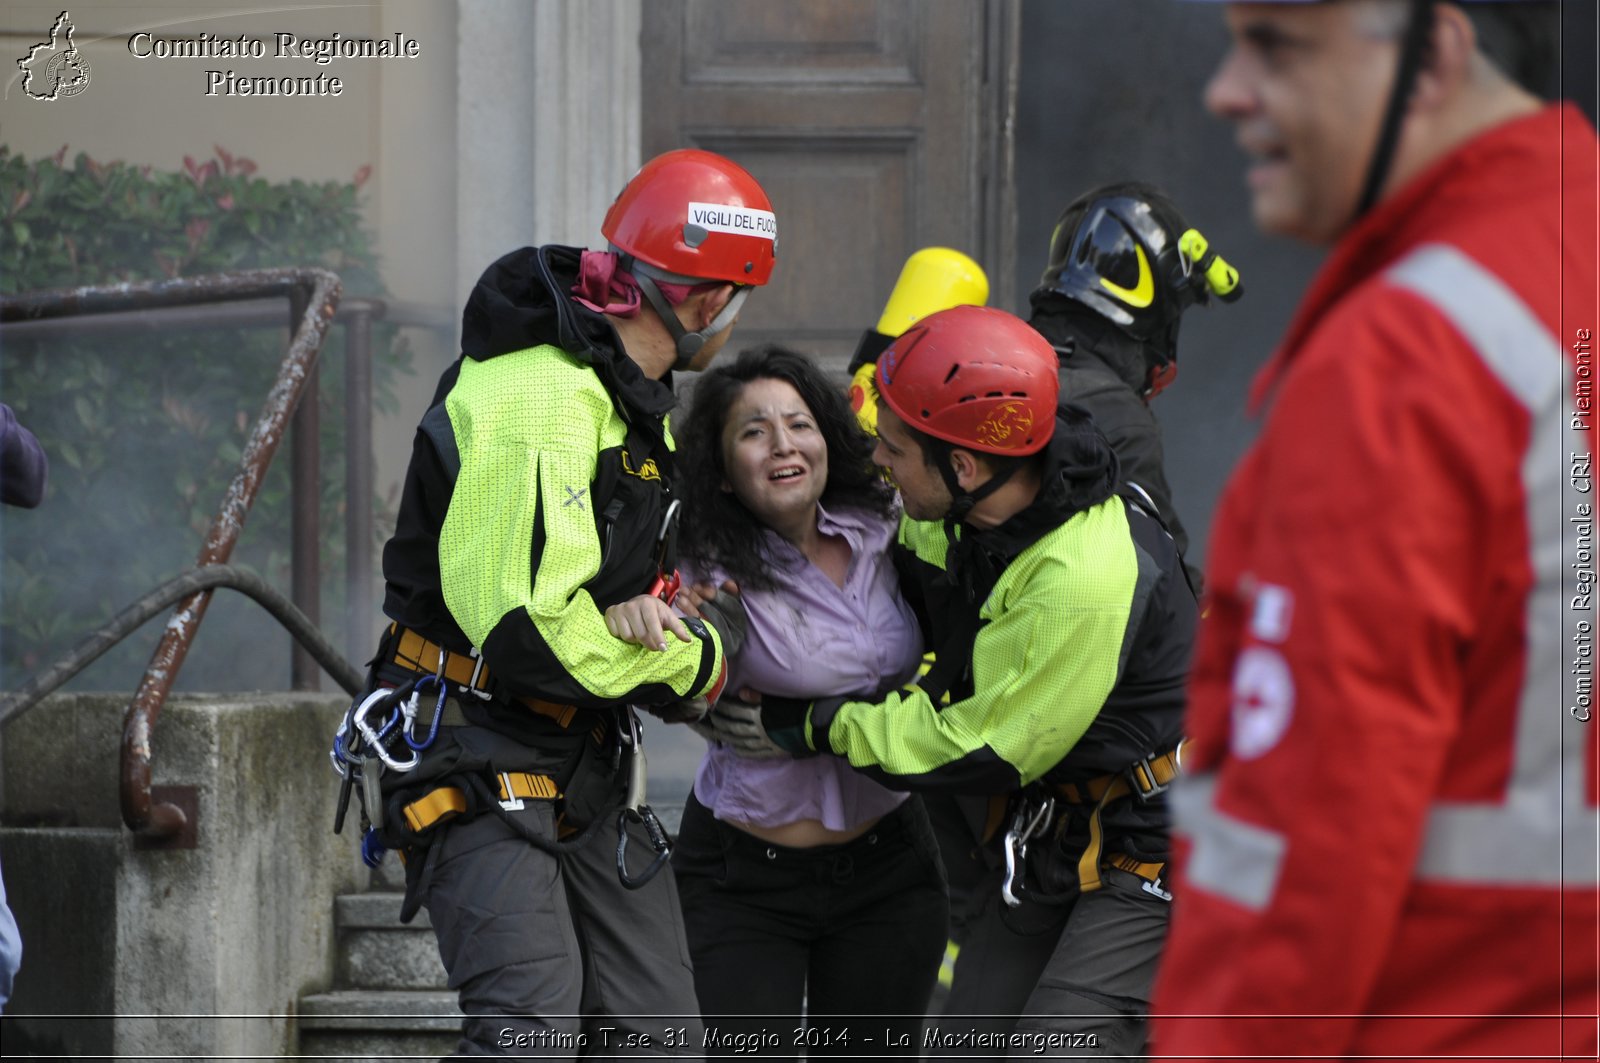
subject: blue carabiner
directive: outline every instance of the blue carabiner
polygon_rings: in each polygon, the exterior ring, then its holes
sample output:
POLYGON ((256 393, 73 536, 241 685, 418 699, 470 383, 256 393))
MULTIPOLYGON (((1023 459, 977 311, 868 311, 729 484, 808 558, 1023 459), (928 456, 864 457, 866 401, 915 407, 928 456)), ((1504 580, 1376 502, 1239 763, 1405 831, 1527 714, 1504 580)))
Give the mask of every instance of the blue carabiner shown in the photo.
POLYGON ((427 736, 420 743, 413 740, 409 726, 404 735, 406 743, 413 751, 420 752, 427 750, 436 740, 441 723, 445 702, 448 696, 448 688, 437 675, 428 675, 417 681, 414 690, 414 695, 423 693, 425 684, 431 682, 438 690, 438 695, 431 724, 427 736))
POLYGON ((361 844, 361 856, 364 864, 370 868, 375 869, 380 866, 388 849, 378 840, 376 828, 369 828, 363 836, 361 844))

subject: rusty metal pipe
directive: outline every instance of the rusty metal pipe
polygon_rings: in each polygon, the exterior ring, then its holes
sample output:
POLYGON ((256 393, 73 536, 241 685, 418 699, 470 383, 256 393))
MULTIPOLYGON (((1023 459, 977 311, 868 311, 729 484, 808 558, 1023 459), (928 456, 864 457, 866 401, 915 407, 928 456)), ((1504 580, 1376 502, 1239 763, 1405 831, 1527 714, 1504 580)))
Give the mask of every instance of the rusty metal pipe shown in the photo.
MULTIPOLYGON (((296 403, 291 422, 291 480, 295 487, 291 494, 291 595, 314 625, 321 623, 321 545, 320 541, 321 489, 320 412, 318 397, 319 366, 313 361, 307 368, 304 389, 306 400, 296 403)), ((318 689, 318 671, 314 661, 302 646, 297 645, 291 648, 291 690, 309 691, 318 689)), ((305 314, 307 291, 298 288, 291 293, 289 301, 291 331, 305 314)))
POLYGON ((284 297, 294 285, 316 288, 319 278, 329 278, 337 291, 339 279, 329 271, 305 269, 273 269, 238 272, 154 282, 126 282, 121 284, 45 290, 0 297, 0 322, 7 323, 165 307, 284 297))
MULTIPOLYGON (((291 270, 276 281, 280 295, 309 290, 306 308, 242 456, 239 469, 226 494, 197 559, 197 567, 227 562, 290 416, 300 398, 336 308, 341 289, 337 276, 322 270, 291 270)), ((211 591, 201 591, 180 603, 153 655, 125 717, 122 756, 121 803, 124 820, 131 830, 157 838, 176 837, 187 820, 175 805, 153 806, 151 797, 150 734, 211 598, 211 591)))
POLYGON ((372 423, 372 318, 384 316, 384 305, 367 303, 349 317, 345 327, 346 565, 345 650, 353 659, 362 659, 369 652, 372 633, 373 480, 372 423))
POLYGON ((24 685, 0 698, 0 726, 30 709, 86 668, 154 616, 199 591, 225 586, 248 596, 274 617, 298 643, 307 648, 321 667, 352 697, 360 693, 365 681, 363 672, 350 663, 289 599, 258 576, 232 566, 214 565, 187 571, 147 593, 82 640, 58 661, 34 674, 24 685))

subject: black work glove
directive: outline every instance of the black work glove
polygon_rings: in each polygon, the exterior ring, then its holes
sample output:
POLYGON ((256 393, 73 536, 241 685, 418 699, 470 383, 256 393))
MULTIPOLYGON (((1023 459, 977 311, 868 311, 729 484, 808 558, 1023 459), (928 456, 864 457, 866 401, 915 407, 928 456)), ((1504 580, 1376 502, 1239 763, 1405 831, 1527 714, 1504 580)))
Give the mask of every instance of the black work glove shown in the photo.
POLYGON ((810 755, 816 752, 833 753, 828 739, 828 729, 837 710, 845 701, 862 700, 859 696, 836 697, 808 700, 764 695, 760 703, 761 723, 771 741, 779 747, 797 755, 810 755), (806 733, 808 720, 811 728, 812 741, 808 743, 806 733))
POLYGON ((828 734, 839 707, 847 702, 874 703, 882 699, 878 693, 826 697, 813 700, 762 695, 760 703, 760 722, 768 737, 779 747, 800 756, 816 753, 834 754, 828 734), (806 735, 808 723, 811 734, 809 743, 806 735))
POLYGON ((780 748, 794 754, 808 754, 814 752, 806 740, 805 725, 812 703, 806 700, 763 695, 760 705, 760 721, 763 729, 772 742, 780 748))
POLYGON ((724 590, 715 597, 701 602, 698 608, 703 618, 720 635, 724 658, 731 658, 739 653, 746 639, 748 630, 748 614, 738 594, 724 590))
POLYGON ((705 717, 709 709, 709 702, 705 696, 692 697, 664 704, 640 706, 649 714, 669 724, 686 723, 692 726, 705 717))

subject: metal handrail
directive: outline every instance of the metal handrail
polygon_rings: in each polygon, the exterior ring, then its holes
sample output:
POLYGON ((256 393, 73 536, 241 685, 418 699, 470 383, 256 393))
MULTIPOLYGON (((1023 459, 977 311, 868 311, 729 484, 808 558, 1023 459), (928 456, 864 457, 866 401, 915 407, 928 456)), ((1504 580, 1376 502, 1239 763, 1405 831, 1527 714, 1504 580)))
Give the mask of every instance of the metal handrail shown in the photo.
POLYGON ((83 639, 62 658, 31 676, 24 685, 0 699, 0 728, 12 717, 25 712, 67 682, 158 613, 199 591, 225 586, 244 594, 265 608, 341 687, 352 696, 359 695, 364 684, 363 675, 335 648, 293 603, 255 574, 228 565, 210 565, 186 571, 144 595, 83 639))
MULTIPOLYGON (((200 551, 197 567, 226 564, 285 428, 313 374, 320 349, 339 302, 341 287, 337 275, 318 269, 283 269, 240 272, 165 281, 39 291, 0 299, 0 322, 28 321, 159 307, 287 296, 295 310, 293 335, 275 381, 247 442, 240 463, 200 551)), ((209 603, 212 589, 197 590, 180 603, 164 632, 124 718, 120 787, 122 815, 128 827, 147 841, 169 841, 178 837, 189 821, 182 809, 170 802, 154 803, 151 791, 151 733, 209 603)))

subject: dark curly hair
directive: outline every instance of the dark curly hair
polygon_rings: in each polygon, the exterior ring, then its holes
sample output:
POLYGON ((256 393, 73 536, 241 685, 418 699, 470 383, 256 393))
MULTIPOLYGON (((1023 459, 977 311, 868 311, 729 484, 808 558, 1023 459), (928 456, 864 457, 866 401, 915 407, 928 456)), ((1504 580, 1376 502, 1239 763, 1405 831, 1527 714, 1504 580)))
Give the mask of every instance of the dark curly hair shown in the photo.
POLYGON ((729 411, 748 383, 762 378, 788 382, 808 405, 827 447, 828 477, 820 501, 829 508, 856 508, 888 518, 894 514, 894 492, 871 461, 872 441, 860 427, 841 387, 807 356, 775 344, 742 350, 735 361, 706 371, 695 384, 691 408, 678 438, 679 494, 684 503, 679 546, 681 556, 703 570, 717 566, 742 586, 771 590, 776 584, 762 526, 733 493, 721 489, 726 479, 721 437, 729 411))

